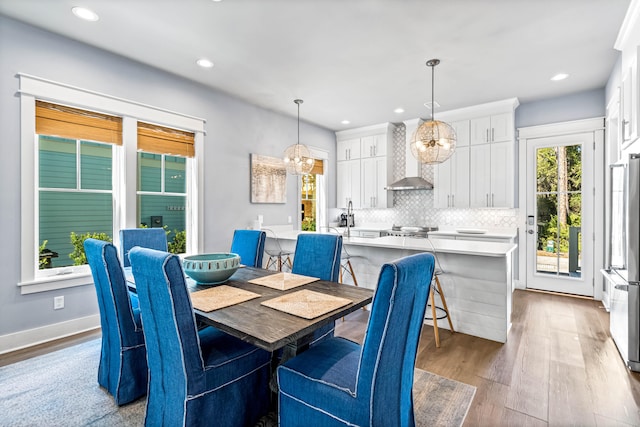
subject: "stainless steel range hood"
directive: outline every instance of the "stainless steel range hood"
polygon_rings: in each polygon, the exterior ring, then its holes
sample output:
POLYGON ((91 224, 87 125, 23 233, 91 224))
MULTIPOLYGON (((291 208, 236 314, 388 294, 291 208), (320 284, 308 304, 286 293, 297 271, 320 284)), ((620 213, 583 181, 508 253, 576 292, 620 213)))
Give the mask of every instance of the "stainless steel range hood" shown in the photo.
POLYGON ((433 189, 433 184, 419 176, 420 164, 411 153, 409 142, 416 128, 422 123, 422 119, 415 119, 413 120, 405 121, 406 136, 405 153, 405 177, 385 187, 386 190, 391 190, 395 191, 402 190, 429 190, 433 189))
POLYGON ((385 187, 386 190, 428 190, 433 189, 433 184, 420 177, 406 177, 389 185, 390 186, 385 187))

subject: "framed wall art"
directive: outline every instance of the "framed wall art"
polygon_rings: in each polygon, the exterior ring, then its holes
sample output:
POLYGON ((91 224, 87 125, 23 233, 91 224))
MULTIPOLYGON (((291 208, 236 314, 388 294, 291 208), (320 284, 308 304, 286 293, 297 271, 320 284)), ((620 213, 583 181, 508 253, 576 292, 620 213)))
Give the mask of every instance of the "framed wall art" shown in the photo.
POLYGON ((286 169, 284 165, 284 161, 280 158, 265 156, 257 154, 251 154, 251 203, 286 203, 286 169))

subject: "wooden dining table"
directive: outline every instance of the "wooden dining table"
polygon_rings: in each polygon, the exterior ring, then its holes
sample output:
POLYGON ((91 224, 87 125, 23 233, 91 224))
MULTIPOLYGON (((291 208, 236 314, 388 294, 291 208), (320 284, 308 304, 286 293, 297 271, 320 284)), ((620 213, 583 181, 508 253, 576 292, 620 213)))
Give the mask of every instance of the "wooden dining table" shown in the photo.
MULTIPOLYGON (((197 320, 207 325, 213 326, 231 335, 265 350, 272 352, 285 347, 285 353, 295 355, 307 347, 315 330, 371 303, 373 296, 373 290, 334 282, 318 280, 287 290, 280 290, 248 282, 251 280, 277 273, 276 271, 250 267, 241 267, 223 284, 225 285, 259 294, 259 297, 244 302, 208 312, 202 311, 194 308, 197 320), (290 314, 262 305, 263 302, 304 289, 349 300, 349 304, 312 319, 307 319, 290 314)), ((203 285, 196 283, 193 279, 186 277, 187 287, 191 293, 207 289, 214 285, 203 285)), ((131 286, 136 287, 130 269, 125 269, 125 274, 131 286)))

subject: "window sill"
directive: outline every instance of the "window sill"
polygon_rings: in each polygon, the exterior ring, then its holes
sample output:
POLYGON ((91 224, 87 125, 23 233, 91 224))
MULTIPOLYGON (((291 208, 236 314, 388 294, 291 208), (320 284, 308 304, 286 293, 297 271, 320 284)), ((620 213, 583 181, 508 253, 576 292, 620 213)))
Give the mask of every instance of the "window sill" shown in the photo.
POLYGON ((48 291, 86 285, 93 285, 93 280, 90 271, 85 272, 81 272, 65 274, 60 274, 37 278, 32 280, 19 282, 18 285, 20 287, 22 295, 48 291))

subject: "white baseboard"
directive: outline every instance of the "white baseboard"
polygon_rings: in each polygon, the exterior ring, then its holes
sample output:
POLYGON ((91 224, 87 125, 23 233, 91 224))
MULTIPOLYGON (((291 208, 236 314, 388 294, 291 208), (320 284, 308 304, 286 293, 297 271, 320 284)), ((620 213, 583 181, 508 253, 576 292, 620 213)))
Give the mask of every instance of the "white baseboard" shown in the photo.
POLYGON ((98 314, 54 324, 0 336, 0 354, 7 353, 76 334, 100 328, 100 318, 98 314))
POLYGON ((517 289, 522 289, 522 290, 526 289, 526 287, 525 283, 518 280, 514 280, 513 282, 513 286, 514 290, 517 289))

